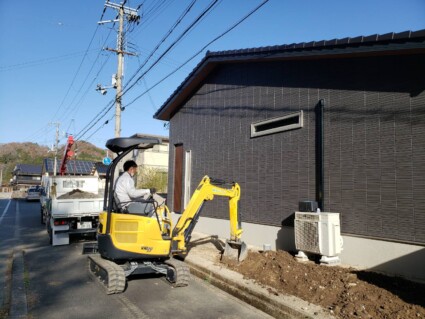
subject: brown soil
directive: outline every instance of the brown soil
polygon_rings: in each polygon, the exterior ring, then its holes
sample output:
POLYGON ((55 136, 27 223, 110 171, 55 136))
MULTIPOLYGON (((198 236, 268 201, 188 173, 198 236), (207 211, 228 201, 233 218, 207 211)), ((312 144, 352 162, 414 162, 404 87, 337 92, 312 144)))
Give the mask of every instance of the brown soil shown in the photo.
POLYGON ((396 277, 391 277, 376 273, 335 266, 331 267, 318 264, 311 261, 305 262, 300 262, 288 252, 282 251, 252 252, 250 251, 247 258, 240 264, 225 263, 227 267, 238 272, 262 285, 269 287, 269 292, 276 295, 283 294, 294 295, 304 300, 323 307, 331 314, 338 318, 362 318, 387 319, 398 318, 403 319, 416 318, 425 318, 425 284, 416 283, 396 277))
POLYGON ((11 198, 14 199, 25 199, 26 195, 26 192, 24 191, 13 191, 11 195, 11 198))
POLYGON ((99 198, 99 195, 88 192, 83 191, 79 189, 75 189, 56 198, 59 199, 86 199, 99 198))

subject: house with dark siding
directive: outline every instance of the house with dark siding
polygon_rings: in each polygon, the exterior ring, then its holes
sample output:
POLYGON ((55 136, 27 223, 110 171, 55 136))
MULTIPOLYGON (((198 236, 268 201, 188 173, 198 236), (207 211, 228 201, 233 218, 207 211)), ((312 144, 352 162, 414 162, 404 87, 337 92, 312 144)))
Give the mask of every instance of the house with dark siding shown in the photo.
POLYGON ((41 186, 41 180, 42 166, 33 164, 17 164, 14 169, 12 173, 12 180, 11 184, 13 185, 15 189, 21 189, 19 188, 25 189, 32 186, 41 186))
MULTIPOLYGON (((240 207, 246 243, 260 246, 269 244, 276 249, 295 251, 293 219, 301 201, 317 201, 322 212, 335 212, 340 214, 341 231, 344 241, 341 263, 418 279, 425 278, 425 30, 421 30, 323 41, 228 51, 209 52, 154 115, 156 119, 170 122, 170 142, 168 203, 173 212, 181 212, 203 175, 240 183, 241 189, 240 207)), ((228 212, 226 199, 217 199, 206 204, 196 230, 228 237, 228 212)))

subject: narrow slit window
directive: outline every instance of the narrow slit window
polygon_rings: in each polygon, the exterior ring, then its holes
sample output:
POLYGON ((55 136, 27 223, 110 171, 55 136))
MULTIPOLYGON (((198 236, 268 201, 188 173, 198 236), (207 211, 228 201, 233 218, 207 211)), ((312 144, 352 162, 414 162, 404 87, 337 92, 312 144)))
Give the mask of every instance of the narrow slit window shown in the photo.
POLYGON ((251 137, 256 137, 280 132, 290 130, 301 128, 303 127, 303 111, 298 112, 290 114, 282 117, 270 119, 263 121, 251 124, 251 137))

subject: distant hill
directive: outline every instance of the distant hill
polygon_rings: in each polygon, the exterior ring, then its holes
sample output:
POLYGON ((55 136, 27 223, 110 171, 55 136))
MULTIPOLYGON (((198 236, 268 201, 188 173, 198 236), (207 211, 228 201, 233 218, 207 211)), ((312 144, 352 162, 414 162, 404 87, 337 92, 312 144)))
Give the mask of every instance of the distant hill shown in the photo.
MULTIPOLYGON (((27 143, 12 143, 0 144, 0 169, 3 169, 3 184, 8 184, 8 183, 12 176, 12 172, 16 164, 37 164, 41 165, 44 158, 54 158, 54 152, 49 152, 49 148, 46 146, 39 145, 35 143, 25 142, 27 143)), ((73 150, 77 156, 72 159, 85 160, 97 162, 102 160, 106 155, 105 150, 97 147, 90 143, 82 141, 79 141, 74 144, 73 150)), ((64 151, 64 145, 60 145, 58 152, 58 159, 61 159, 64 151)))

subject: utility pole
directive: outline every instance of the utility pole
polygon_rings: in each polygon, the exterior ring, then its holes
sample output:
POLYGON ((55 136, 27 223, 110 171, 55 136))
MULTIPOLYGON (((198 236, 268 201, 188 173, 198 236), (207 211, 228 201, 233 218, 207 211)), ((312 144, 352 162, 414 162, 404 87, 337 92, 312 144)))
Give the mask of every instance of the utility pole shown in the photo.
POLYGON ((119 26, 117 44, 117 49, 118 63, 116 79, 116 95, 115 118, 115 137, 121 137, 121 119, 122 97, 122 85, 123 63, 123 31, 124 15, 124 11, 123 6, 120 6, 119 11, 119 26))
MULTIPOLYGON (((124 17, 129 23, 134 22, 139 23, 140 17, 138 14, 138 9, 134 9, 124 6, 124 4, 117 4, 109 2, 109 0, 106 0, 105 7, 108 7, 118 11, 118 19, 112 20, 103 21, 99 21, 98 24, 101 24, 113 22, 118 22, 117 47, 116 49, 105 48, 105 50, 116 52, 118 59, 117 71, 116 78, 116 82, 114 86, 116 90, 115 107, 115 137, 121 137, 121 111, 123 110, 122 103, 122 82, 123 74, 124 54, 131 55, 135 55, 135 54, 124 51, 124 17)), ((99 85, 98 89, 102 89, 99 85)))
POLYGON ((48 124, 53 125, 57 126, 56 127, 55 144, 53 149, 51 150, 55 152, 54 162, 53 175, 56 176, 57 168, 57 156, 58 152, 59 134, 59 129, 60 123, 58 122, 53 122, 48 124))

